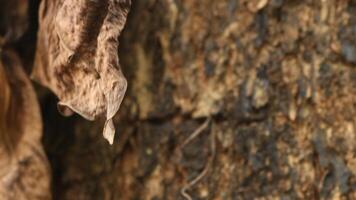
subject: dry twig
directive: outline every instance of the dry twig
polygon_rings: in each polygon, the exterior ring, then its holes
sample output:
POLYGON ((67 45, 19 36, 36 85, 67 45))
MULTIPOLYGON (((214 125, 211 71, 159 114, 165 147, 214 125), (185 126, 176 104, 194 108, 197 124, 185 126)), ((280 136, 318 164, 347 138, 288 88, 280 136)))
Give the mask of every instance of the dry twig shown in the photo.
POLYGON ((181 150, 183 148, 189 143, 207 128, 210 122, 211 118, 209 118, 211 117, 207 118, 205 122, 197 129, 184 141, 180 147, 181 150))
MULTIPOLYGON (((213 131, 211 134, 211 155, 203 171, 195 178, 181 189, 181 195, 185 197, 188 200, 192 200, 192 198, 187 192, 188 188, 189 189, 198 183, 208 172, 211 167, 212 164, 215 157, 216 152, 215 135, 213 131)), ((204 123, 182 144, 182 148, 192 140, 198 136, 208 125, 210 121, 210 116, 204 123)))

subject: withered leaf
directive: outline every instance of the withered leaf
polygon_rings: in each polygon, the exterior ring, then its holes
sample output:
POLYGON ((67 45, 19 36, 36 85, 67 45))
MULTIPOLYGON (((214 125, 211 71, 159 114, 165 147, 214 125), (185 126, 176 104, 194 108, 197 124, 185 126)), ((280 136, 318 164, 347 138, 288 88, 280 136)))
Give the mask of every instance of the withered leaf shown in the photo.
POLYGON ((50 175, 49 164, 47 160, 41 143, 42 129, 42 121, 40 111, 35 92, 29 79, 24 71, 20 60, 16 53, 8 49, 4 49, 0 55, 0 149, 0 200, 9 200, 14 199, 18 200, 37 199, 51 199, 50 188, 50 175))
POLYGON ((32 73, 32 77, 42 84, 48 87, 58 96, 60 100, 58 104, 64 114, 70 114, 70 109, 89 120, 94 120, 100 116, 105 115, 107 120, 104 129, 104 137, 112 144, 115 131, 112 119, 117 112, 123 99, 127 86, 127 82, 120 68, 118 56, 118 38, 124 26, 131 2, 130 0, 43 0, 40 5, 38 41, 34 69, 32 73), (63 108, 68 106, 69 110, 63 108))

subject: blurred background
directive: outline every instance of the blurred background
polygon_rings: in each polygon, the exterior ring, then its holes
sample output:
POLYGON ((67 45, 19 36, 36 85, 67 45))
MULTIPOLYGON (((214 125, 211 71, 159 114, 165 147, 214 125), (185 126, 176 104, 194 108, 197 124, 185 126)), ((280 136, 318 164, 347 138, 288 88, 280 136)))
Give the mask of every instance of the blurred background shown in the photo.
MULTIPOLYGON (((119 39, 119 57, 123 72, 128 81, 128 90, 115 120, 117 133, 113 146, 109 145, 102 136, 102 126, 105 121, 90 122, 77 115, 70 117, 62 117, 57 110, 58 98, 48 90, 34 83, 41 106, 44 126, 43 143, 51 168, 53 198, 57 200, 138 199, 156 200, 165 199, 315 199, 356 199, 356 0, 208 0, 200 1, 188 0, 148 0, 144 1, 133 1, 126 25, 119 39)), ((33 64, 38 26, 38 0, 23 0, 11 1, 1 0, 0 33, 4 35, 11 28, 11 42, 8 46, 17 52, 27 73, 30 74, 33 64)))

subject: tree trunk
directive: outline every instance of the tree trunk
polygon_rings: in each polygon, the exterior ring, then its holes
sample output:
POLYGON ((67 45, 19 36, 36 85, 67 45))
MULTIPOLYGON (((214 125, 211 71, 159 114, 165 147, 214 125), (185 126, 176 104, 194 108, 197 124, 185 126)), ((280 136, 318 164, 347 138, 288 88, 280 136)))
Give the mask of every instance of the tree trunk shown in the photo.
POLYGON ((77 115, 65 119, 56 110, 57 99, 52 94, 39 92, 44 122, 44 144, 52 169, 52 195, 55 200, 127 199, 168 200, 185 199, 356 199, 356 31, 356 0, 304 0, 207 0, 203 1, 151 0, 146 1, 133 1, 126 25, 119 41, 119 54, 121 67, 128 83, 127 92, 118 115, 113 119, 117 125, 114 143, 111 147, 102 136, 103 119, 99 122, 89 122, 77 115))

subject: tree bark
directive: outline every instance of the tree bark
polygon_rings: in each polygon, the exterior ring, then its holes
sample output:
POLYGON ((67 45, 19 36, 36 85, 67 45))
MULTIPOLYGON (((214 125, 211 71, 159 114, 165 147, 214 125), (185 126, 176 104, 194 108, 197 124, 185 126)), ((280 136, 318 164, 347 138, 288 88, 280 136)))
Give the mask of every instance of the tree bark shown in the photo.
POLYGON ((40 95, 45 130, 43 141, 52 169, 52 192, 54 199, 74 199, 78 200, 99 199, 243 199, 356 199, 356 119, 356 32, 356 2, 352 0, 307 0, 303 1, 289 0, 209 0, 203 1, 152 0, 148 1, 133 1, 126 25, 120 37, 119 46, 120 65, 129 85, 118 115, 113 119, 117 125, 114 143, 111 147, 102 136, 102 126, 104 119, 100 122, 89 122, 76 115, 68 118, 61 117, 56 110, 57 98, 45 92, 40 95))
POLYGON ((58 149, 47 148, 56 167, 55 188, 60 190, 58 199, 98 199, 184 199, 184 190, 194 199, 274 199, 319 199, 356 198, 355 187, 355 90, 356 82, 355 59, 356 55, 353 28, 355 24, 355 3, 350 1, 207 1, 202 2, 165 0, 167 1, 134 1, 123 35, 120 38, 120 61, 129 84, 128 91, 118 118, 118 136, 111 148, 100 136, 100 128, 75 117, 63 123, 73 123, 74 130, 65 129, 45 135, 47 147, 57 142, 58 149), (199 134, 187 143, 185 142, 207 119, 211 119, 199 134), (189 184, 203 173, 199 183, 189 184))

